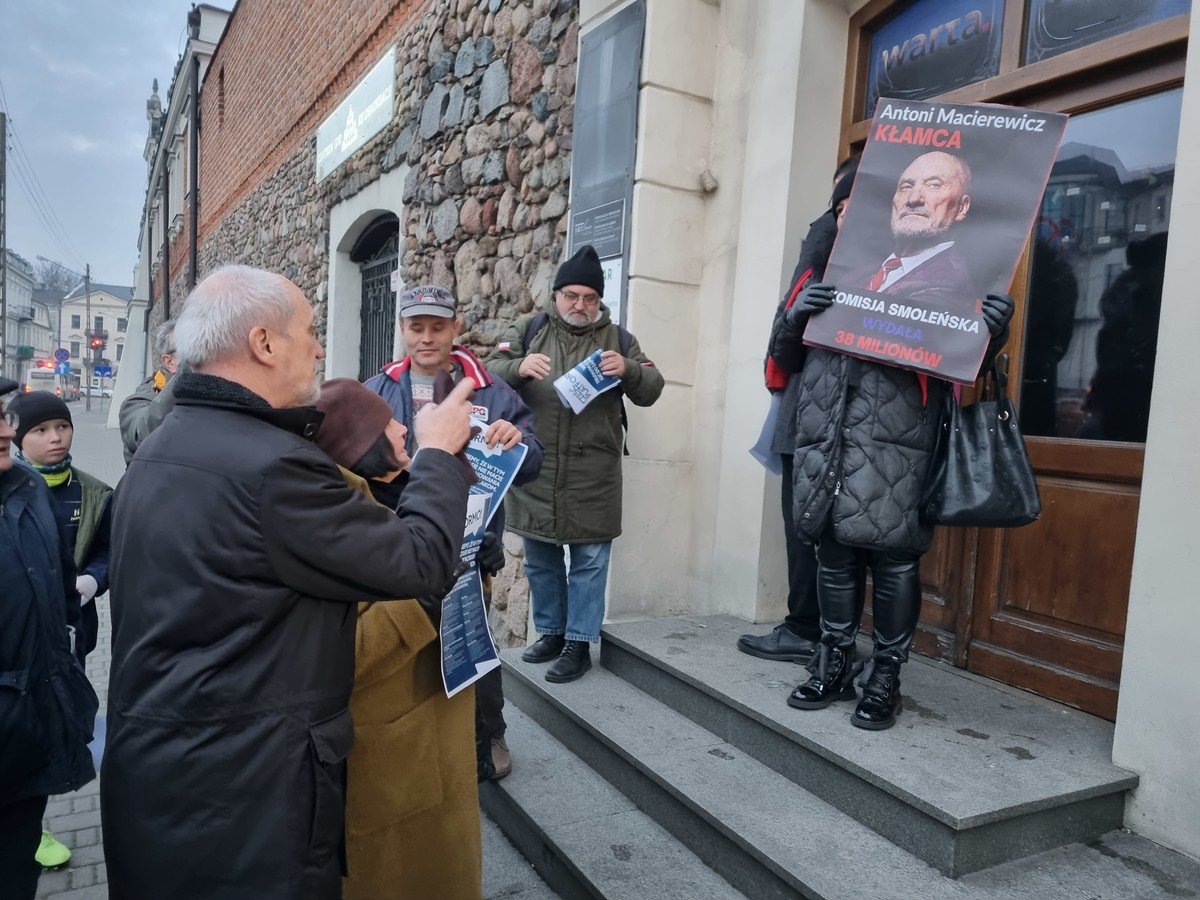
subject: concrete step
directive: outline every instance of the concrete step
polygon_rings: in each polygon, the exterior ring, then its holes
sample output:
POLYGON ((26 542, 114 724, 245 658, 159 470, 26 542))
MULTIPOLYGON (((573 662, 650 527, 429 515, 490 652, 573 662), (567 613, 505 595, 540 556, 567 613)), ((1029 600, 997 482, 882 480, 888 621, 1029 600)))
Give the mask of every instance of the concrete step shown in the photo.
POLYGON ((483 900, 555 900, 558 896, 540 877, 529 862, 506 837, 498 825, 484 814, 481 818, 483 862, 482 894, 483 900))
MULTIPOLYGON (((506 705, 507 741, 514 755, 513 772, 504 780, 481 785, 480 796, 486 817, 494 821, 531 864, 555 895, 565 898, 613 898, 617 900, 696 900, 741 900, 745 898, 592 769, 510 702, 506 705)), ((494 879, 489 884, 485 864, 485 886, 498 887, 494 879)), ((521 887, 520 879, 510 878, 514 890, 521 887)), ((517 893, 512 896, 542 896, 536 893, 517 893)), ((510 896, 506 892, 487 896, 510 896)))
MULTIPOLYGON (((745 895, 754 898, 795 898, 921 897, 933 899, 963 896, 953 881, 727 742, 613 674, 599 667, 577 682, 560 686, 544 682, 545 667, 522 662, 517 651, 503 651, 506 697, 621 792, 608 797, 614 802, 634 803, 745 895)), ((524 754, 523 743, 510 736, 509 745, 524 754)), ((586 794, 578 799, 586 807, 595 802, 586 794)), ((489 805, 488 814, 502 821, 489 805)))
POLYGON ((1126 791, 1137 785, 1136 775, 1111 764, 1112 725, 1108 722, 915 656, 902 672, 903 712, 893 730, 871 733, 850 726, 851 703, 836 703, 824 711, 800 711, 786 706, 786 696, 807 674, 800 665, 756 659, 735 650, 738 634, 764 630, 730 617, 689 617, 605 625, 601 656, 604 667, 766 766, 944 873, 957 876, 1075 842, 1090 841, 1121 827, 1126 791))

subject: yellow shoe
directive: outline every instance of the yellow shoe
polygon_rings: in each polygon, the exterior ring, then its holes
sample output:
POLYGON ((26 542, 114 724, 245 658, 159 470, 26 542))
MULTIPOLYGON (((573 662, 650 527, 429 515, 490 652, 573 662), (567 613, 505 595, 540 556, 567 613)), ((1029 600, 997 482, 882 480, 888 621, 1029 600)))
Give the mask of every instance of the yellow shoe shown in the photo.
POLYGON ((35 855, 36 861, 46 869, 55 869, 66 865, 71 857, 71 851, 48 831, 43 831, 40 845, 35 855))

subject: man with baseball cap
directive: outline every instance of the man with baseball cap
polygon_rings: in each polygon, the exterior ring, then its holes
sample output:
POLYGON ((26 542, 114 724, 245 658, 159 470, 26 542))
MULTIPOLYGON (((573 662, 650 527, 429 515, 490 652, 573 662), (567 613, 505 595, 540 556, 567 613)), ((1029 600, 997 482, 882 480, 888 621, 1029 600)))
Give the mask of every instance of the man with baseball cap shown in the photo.
MULTIPOLYGON (((510 449, 520 442, 529 447, 514 484, 528 483, 538 476, 545 453, 535 432, 533 415, 521 397, 506 382, 495 380, 476 356, 468 348, 456 343, 463 329, 453 294, 437 285, 418 285, 405 291, 398 304, 398 322, 408 355, 383 367, 383 371, 365 382, 392 407, 394 418, 408 428, 407 451, 411 457, 418 449, 412 425, 416 412, 433 400, 434 382, 440 373, 449 373, 455 383, 469 377, 475 384, 472 419, 483 430, 487 444, 510 449)), ((502 778, 511 771, 511 759, 504 736, 506 728, 502 715, 503 699, 499 667, 476 683, 478 740, 481 777, 502 778)), ((504 507, 493 517, 477 560, 485 577, 499 571, 505 564, 502 536, 504 529, 504 507)), ((485 596, 490 602, 490 579, 485 583, 485 596)))

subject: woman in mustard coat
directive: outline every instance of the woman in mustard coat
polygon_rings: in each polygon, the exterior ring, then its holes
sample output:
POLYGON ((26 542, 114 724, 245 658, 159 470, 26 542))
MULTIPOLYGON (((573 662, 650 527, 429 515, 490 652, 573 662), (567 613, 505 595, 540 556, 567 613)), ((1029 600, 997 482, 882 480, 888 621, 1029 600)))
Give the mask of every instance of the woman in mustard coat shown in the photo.
MULTIPOLYGON (((347 876, 342 880, 346 900, 390 898, 476 900, 481 897, 482 855, 476 768, 474 687, 447 698, 442 685, 438 632, 424 606, 415 600, 360 604, 356 640, 355 683, 349 704, 356 740, 348 761, 346 816, 347 876)), ((349 482, 369 494, 368 482, 392 482, 408 466, 404 426, 394 421, 387 402, 349 378, 325 382, 318 407, 326 414, 315 441, 344 471, 349 482)), ((435 618, 441 606, 430 603, 435 618)))

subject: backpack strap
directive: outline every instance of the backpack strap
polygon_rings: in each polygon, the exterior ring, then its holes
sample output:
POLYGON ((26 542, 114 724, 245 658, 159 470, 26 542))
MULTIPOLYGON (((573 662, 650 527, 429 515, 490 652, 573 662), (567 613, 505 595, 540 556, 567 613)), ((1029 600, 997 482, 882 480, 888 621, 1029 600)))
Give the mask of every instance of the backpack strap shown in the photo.
POLYGON ((527 324, 523 337, 523 346, 524 352, 528 355, 530 344, 534 337, 543 330, 548 323, 549 319, 549 312, 542 311, 533 316, 527 324))

